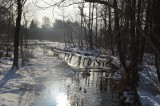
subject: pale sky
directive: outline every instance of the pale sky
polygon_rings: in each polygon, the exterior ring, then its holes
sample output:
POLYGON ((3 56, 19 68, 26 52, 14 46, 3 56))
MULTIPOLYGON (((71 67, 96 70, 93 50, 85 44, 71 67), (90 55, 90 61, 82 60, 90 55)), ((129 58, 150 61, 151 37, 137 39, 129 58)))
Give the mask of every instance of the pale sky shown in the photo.
MULTIPOLYGON (((50 5, 46 4, 41 0, 28 0, 26 4, 26 7, 27 5, 29 9, 33 11, 29 14, 34 14, 33 17, 33 19, 38 19, 39 22, 42 22, 42 18, 45 16, 49 17, 53 23, 55 19, 63 19, 63 15, 62 15, 64 12, 64 16, 67 16, 65 17, 73 20, 77 20, 78 17, 75 17, 79 14, 78 11, 80 10, 76 10, 75 6, 66 7, 62 9, 63 8, 53 7, 53 6, 44 10, 37 7, 36 5, 40 6, 41 7, 45 6, 44 7, 49 6, 50 5)), ((52 3, 59 1, 57 0, 43 0, 46 1, 47 3, 54 4, 52 3)))

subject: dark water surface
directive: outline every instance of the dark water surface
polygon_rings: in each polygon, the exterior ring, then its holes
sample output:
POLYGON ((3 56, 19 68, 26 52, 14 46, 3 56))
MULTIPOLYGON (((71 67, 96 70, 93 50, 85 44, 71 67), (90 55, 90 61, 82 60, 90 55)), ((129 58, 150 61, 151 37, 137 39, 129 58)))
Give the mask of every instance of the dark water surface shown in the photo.
POLYGON ((118 100, 116 96, 115 97, 116 94, 112 97, 109 86, 105 86, 103 89, 102 84, 104 85, 104 83, 102 83, 101 78, 99 77, 104 76, 104 73, 98 72, 90 72, 89 74, 82 71, 86 71, 84 70, 73 69, 69 67, 68 67, 66 63, 62 63, 62 64, 52 69, 49 76, 44 79, 43 87, 44 85, 45 87, 45 89, 40 92, 40 94, 38 98, 36 100, 33 106, 118 106, 118 100))

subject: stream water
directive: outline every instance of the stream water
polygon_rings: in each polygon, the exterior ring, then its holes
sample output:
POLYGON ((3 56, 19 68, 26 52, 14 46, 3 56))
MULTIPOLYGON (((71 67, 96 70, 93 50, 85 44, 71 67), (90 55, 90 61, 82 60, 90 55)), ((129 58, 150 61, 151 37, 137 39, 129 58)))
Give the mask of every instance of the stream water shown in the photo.
POLYGON ((104 82, 102 85, 102 81, 100 77, 100 76, 104 75, 104 73, 96 72, 90 72, 90 74, 83 72, 78 72, 77 70, 69 68, 66 64, 62 64, 64 65, 56 66, 58 67, 51 70, 53 70, 47 78, 45 78, 44 84, 45 88, 40 94, 40 95, 35 102, 34 106, 118 106, 118 101, 116 93, 114 94, 111 93, 111 90, 109 86, 104 84, 104 82), (101 86, 103 85, 104 87, 101 86))
MULTIPOLYGON (((109 80, 101 78, 106 76, 106 73, 102 72, 94 72, 86 73, 86 70, 79 69, 77 68, 75 69, 69 66, 66 62, 62 62, 62 63, 58 65, 53 67, 49 70, 50 74, 46 77, 40 80, 39 82, 43 87, 44 88, 39 94, 33 105, 34 106, 119 106, 119 102, 118 100, 116 90, 113 94, 112 90, 113 91, 110 84, 109 85, 109 80)), ((59 58, 55 58, 53 59, 57 59, 59 58)), ((51 61, 54 62, 54 60, 51 61)))

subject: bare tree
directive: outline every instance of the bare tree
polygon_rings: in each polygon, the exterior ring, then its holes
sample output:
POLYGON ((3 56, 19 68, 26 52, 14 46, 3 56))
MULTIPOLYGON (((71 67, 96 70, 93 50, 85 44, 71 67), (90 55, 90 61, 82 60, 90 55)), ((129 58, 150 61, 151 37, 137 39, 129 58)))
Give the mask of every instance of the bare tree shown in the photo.
POLYGON ((17 3, 17 15, 16 24, 14 36, 14 59, 13 63, 12 68, 14 68, 18 69, 19 67, 18 63, 19 55, 19 41, 20 31, 20 27, 21 23, 20 25, 21 21, 22 9, 22 7, 25 3, 27 0, 18 0, 16 1, 17 3))

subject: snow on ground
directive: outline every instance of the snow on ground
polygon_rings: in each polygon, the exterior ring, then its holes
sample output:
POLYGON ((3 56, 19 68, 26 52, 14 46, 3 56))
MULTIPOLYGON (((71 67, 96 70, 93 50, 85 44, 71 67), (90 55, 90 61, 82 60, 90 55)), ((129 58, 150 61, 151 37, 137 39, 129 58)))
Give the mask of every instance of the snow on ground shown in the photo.
POLYGON ((142 101, 142 106, 160 106, 160 83, 158 82, 158 78, 156 72, 156 67, 154 65, 150 65, 144 64, 143 66, 143 70, 139 72, 140 78, 139 86, 138 89, 138 93, 140 97, 141 103, 142 101))
POLYGON ((55 66, 61 63, 61 60, 58 59, 49 54, 43 54, 43 49, 39 48, 38 48, 34 50, 35 58, 31 59, 25 67, 21 67, 20 70, 11 70, 12 60, 11 60, 7 58, 1 58, 0 61, 4 62, 2 63, 0 63, 0 106, 30 106, 34 101, 34 100, 38 94, 39 93, 35 92, 41 89, 38 85, 40 83, 38 79, 42 79, 48 75, 49 75, 53 68, 55 66))
MULTIPOLYGON (((160 106, 160 82, 159 84, 158 79, 155 65, 154 64, 154 56, 153 56, 149 54, 145 54, 145 57, 144 62, 142 66, 142 71, 139 72, 140 79, 139 83, 139 87, 137 88, 141 103, 142 103, 142 106, 160 106)), ((84 55, 87 54, 91 56, 100 56, 102 55, 97 53, 99 53, 98 50, 90 51, 81 50, 76 48, 73 48, 69 49, 64 49, 70 52, 77 53, 84 55)), ((106 53, 105 56, 101 56, 105 58, 107 56, 108 56, 113 59, 112 61, 112 65, 114 65, 114 67, 120 68, 120 63, 118 57, 109 55, 109 53, 106 53)), ((118 73, 116 71, 115 74, 113 77, 115 79, 117 79, 121 78, 119 74, 119 70, 118 73)), ((122 68, 121 70, 123 70, 122 68)))
POLYGON ((142 103, 142 106, 160 106, 160 95, 153 94, 148 91, 140 89, 138 90, 139 92, 138 91, 140 98, 140 99, 142 103))
MULTIPOLYGON (((142 71, 139 72, 140 79, 139 83, 139 87, 137 88, 141 103, 142 103, 142 106, 160 106, 160 82, 159 84, 157 75, 156 71, 156 68, 154 64, 154 56, 150 54, 144 54, 145 57, 144 62, 142 66, 142 71)), ((101 56, 105 58, 107 56, 108 56, 113 59, 112 63, 115 67, 120 68, 120 64, 119 60, 117 56, 111 56, 111 55, 110 51, 105 51, 105 52, 101 54, 99 50, 95 50, 89 51, 85 50, 81 50, 77 48, 64 48, 65 51, 81 54, 83 55, 96 56, 96 57, 101 56)), ((118 73, 116 72, 114 76, 112 76, 116 79, 119 79, 120 77, 118 73)), ((123 70, 122 68, 121 70, 123 70)))
POLYGON ((65 45, 65 43, 56 42, 46 41, 40 41, 42 42, 37 42, 37 44, 45 44, 47 46, 61 49, 64 49, 65 45))
MULTIPOLYGON (((34 50, 35 58, 31 59, 25 67, 21 67, 20 70, 16 71, 15 70, 11 70, 10 71, 13 60, 9 58, 0 58, 0 106, 18 106, 18 104, 23 105, 21 106, 29 105, 32 103, 38 94, 38 93, 31 89, 34 88, 39 88, 37 84, 38 83, 36 79, 38 78, 42 78, 48 75, 51 70, 52 72, 52 68, 61 62, 59 59, 55 59, 55 57, 52 57, 52 52, 50 51, 46 51, 47 55, 42 53, 44 53, 44 50, 39 47, 35 49, 34 50), (24 101, 25 99, 26 103, 24 103, 23 99, 24 101), (29 103, 30 104, 25 104, 27 103, 29 103)), ((144 63, 142 66, 143 70, 139 72, 140 78, 139 87, 136 89, 138 89, 138 93, 143 106, 160 106, 160 85, 157 78, 156 69, 154 65, 153 64, 153 59, 148 58, 148 60, 144 61, 144 63), (152 63, 148 62, 152 61, 152 63)), ((66 50, 77 53, 78 53, 82 54, 97 55, 97 57, 99 52, 95 51, 91 51, 81 50, 76 48, 68 49, 64 48, 64 43, 52 42, 45 41, 41 42, 40 42, 36 40, 33 42, 41 44, 42 43, 47 45, 48 46, 66 50)), ((117 57, 111 56, 113 59, 112 65, 113 64, 118 67, 119 65, 119 61, 117 57)))

